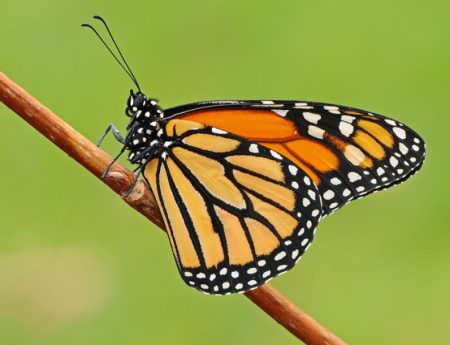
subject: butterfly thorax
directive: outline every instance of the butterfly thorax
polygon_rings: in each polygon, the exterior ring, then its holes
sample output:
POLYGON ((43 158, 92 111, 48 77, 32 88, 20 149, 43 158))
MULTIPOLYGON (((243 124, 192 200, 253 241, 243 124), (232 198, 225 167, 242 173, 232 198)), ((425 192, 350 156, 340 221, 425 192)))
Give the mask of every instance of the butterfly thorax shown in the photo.
POLYGON ((143 165, 153 157, 160 154, 164 141, 164 132, 163 128, 164 118, 164 114, 162 110, 158 105, 156 99, 148 98, 140 92, 136 94, 131 91, 127 102, 127 106, 125 111, 127 116, 131 118, 127 128, 127 135, 125 139, 125 149, 130 151, 127 159, 132 163, 143 165))

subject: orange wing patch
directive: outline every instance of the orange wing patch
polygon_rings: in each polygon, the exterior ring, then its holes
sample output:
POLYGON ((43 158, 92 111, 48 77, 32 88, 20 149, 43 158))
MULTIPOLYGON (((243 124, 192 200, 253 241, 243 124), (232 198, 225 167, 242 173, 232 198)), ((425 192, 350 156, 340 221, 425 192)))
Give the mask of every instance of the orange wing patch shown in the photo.
POLYGON ((280 245, 280 242, 274 234, 265 226, 260 222, 256 220, 250 218, 246 218, 245 222, 248 228, 255 248, 255 251, 258 256, 267 255, 274 251, 274 249, 280 245))
POLYGON ((338 169, 339 164, 339 160, 337 156, 328 148, 323 144, 319 142, 308 139, 300 139, 298 140, 290 141, 285 144, 289 151, 290 151, 297 156, 299 160, 302 160, 308 164, 316 170, 320 172, 326 172, 338 169))
POLYGON ((292 161, 304 171, 309 175, 316 185, 319 185, 321 181, 319 176, 313 171, 311 167, 306 164, 306 162, 300 159, 299 155, 288 148, 285 143, 266 143, 260 142, 260 144, 272 149, 277 152, 281 154, 292 161))
POLYGON ((221 153, 231 151, 237 148, 240 143, 236 140, 220 137, 213 135, 200 133, 202 134, 198 134, 192 135, 182 140, 186 143, 186 144, 193 147, 202 148, 207 147, 211 140, 216 141, 214 146, 209 146, 209 151, 221 153))
POLYGON ((267 142, 273 141, 278 142, 282 139, 287 140, 298 137, 298 131, 295 125, 291 122, 286 120, 270 111, 264 110, 254 110, 250 109, 238 110, 203 110, 181 116, 180 118, 191 121, 194 121, 225 130, 232 133, 256 142, 262 141, 267 142))
POLYGON ((173 151, 178 159, 194 174, 199 181, 211 194, 220 199, 237 208, 242 209, 245 207, 245 201, 241 193, 233 183, 224 175, 224 166, 217 161, 181 147, 176 147, 173 151))
POLYGON ((259 198, 255 196, 250 193, 247 193, 255 209, 259 213, 275 227, 283 239, 292 235, 298 223, 299 222, 295 219, 288 213, 279 209, 276 207, 263 201, 259 198))
POLYGON ((175 120, 177 121, 171 121, 167 124, 165 128, 166 134, 170 137, 175 137, 180 136, 189 130, 195 129, 199 129, 204 127, 205 126, 201 123, 190 121, 184 120, 186 121, 175 120))
MULTIPOLYGON (((179 262, 185 267, 196 268, 200 266, 200 262, 192 242, 185 223, 183 220, 180 210, 174 197, 174 194, 170 187, 165 167, 161 165, 161 171, 159 177, 159 185, 161 189, 161 193, 155 193, 159 208, 163 211, 165 209, 161 206, 164 202, 165 207, 171 210, 170 219, 167 216, 165 212, 162 212, 165 223, 168 225, 169 229, 168 233, 172 248, 177 248, 174 252, 179 262)), ((146 166, 146 173, 152 189, 157 192, 157 177, 158 159, 154 159, 146 166)))
POLYGON ((376 138, 385 145, 390 148, 392 148, 394 144, 394 139, 391 133, 384 128, 380 125, 376 123, 370 121, 364 120, 359 120, 358 125, 369 133, 374 137, 376 138))
POLYGON ((295 207, 295 195, 293 191, 289 189, 284 186, 271 182, 256 176, 239 171, 234 170, 233 174, 238 183, 245 187, 254 191, 259 194, 264 196, 280 205, 284 208, 289 211, 293 211, 295 207))
POLYGON ((235 265, 244 265, 250 262, 254 259, 251 249, 243 228, 238 218, 235 216, 219 207, 215 206, 214 208, 217 215, 222 225, 225 230, 225 234, 227 246, 229 248, 228 252, 229 260, 230 264, 235 265))
POLYGON ((177 165, 173 161, 172 159, 167 159, 167 166, 170 171, 171 176, 189 215, 197 234, 205 261, 207 267, 214 267, 224 260, 224 254, 218 233, 215 231, 204 200, 199 193, 193 187, 191 181, 189 181, 177 165))
POLYGON ((186 114, 179 117, 184 120, 195 121, 227 131, 273 149, 291 160, 304 170, 313 180, 316 185, 320 185, 320 177, 316 174, 312 168, 320 169, 322 168, 326 171, 337 168, 337 159, 331 151, 324 146, 314 142, 302 136, 295 124, 271 111, 263 110, 246 109, 242 110, 238 109, 230 110, 224 109, 222 110, 204 110, 186 114), (318 162, 315 156, 311 153, 311 149, 322 154, 324 158, 318 162), (329 163, 324 161, 330 157, 329 163))
POLYGON ((354 141, 367 152, 373 157, 379 160, 382 160, 385 156, 385 151, 383 148, 373 137, 366 133, 360 130, 358 130, 355 134, 353 138, 354 141))
POLYGON ((241 155, 233 155, 228 157, 227 156, 227 161, 234 165, 257 173, 267 177, 275 181, 280 182, 284 182, 284 176, 280 162, 279 162, 262 157, 255 156, 241 155), (257 171, 254 170, 257 166, 257 171))

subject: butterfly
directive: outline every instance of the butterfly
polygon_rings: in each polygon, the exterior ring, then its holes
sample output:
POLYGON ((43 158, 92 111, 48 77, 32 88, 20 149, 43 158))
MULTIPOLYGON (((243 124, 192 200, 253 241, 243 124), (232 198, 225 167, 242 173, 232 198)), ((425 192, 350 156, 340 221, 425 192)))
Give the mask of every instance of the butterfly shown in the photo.
POLYGON ((117 57, 93 27, 88 24, 83 24, 94 31, 136 85, 138 92, 130 91, 125 112, 130 119, 125 138, 112 123, 100 141, 111 131, 116 139, 123 144, 122 150, 105 171, 127 150, 130 163, 137 164, 135 182, 141 174, 154 194, 166 226, 170 243, 180 275, 187 284, 205 293, 222 295, 246 292, 291 269, 309 248, 320 220, 355 199, 402 182, 419 170, 424 160, 426 144, 417 133, 399 121, 377 114, 354 108, 332 104, 302 101, 212 101, 192 103, 164 110, 158 105, 158 100, 145 95, 119 49, 106 23, 101 17, 95 16, 106 28, 122 60, 117 57))

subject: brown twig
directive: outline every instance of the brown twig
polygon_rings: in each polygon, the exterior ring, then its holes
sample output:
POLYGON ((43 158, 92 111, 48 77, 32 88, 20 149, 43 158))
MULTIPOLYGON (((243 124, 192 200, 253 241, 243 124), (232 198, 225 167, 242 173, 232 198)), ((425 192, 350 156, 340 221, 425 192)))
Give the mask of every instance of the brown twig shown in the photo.
MULTIPOLYGON (((0 98, 2 102, 65 152, 87 169, 123 198, 125 202, 163 229, 164 225, 153 195, 146 186, 144 181, 140 180, 129 196, 124 197, 133 179, 133 173, 117 163, 113 165, 106 178, 101 178, 102 173, 112 159, 110 155, 104 152, 58 117, 50 110, 12 81, 4 74, 0 72, 0 98)), ((259 288, 246 293, 245 295, 290 332, 307 344, 318 345, 341 345, 345 343, 297 307, 268 283, 259 288)))

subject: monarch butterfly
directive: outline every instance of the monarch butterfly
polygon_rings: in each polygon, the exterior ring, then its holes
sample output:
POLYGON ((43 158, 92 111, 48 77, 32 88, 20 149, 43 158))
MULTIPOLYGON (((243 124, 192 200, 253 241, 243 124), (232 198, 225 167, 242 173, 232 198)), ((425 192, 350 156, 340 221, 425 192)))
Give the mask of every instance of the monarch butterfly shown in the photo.
POLYGON ((404 181, 421 167, 425 153, 425 142, 413 130, 396 120, 362 110, 333 104, 301 101, 213 101, 193 103, 164 110, 158 106, 158 101, 143 94, 133 73, 124 58, 107 24, 101 17, 95 16, 105 27, 119 55, 120 60, 90 24, 82 24, 92 29, 137 87, 138 92, 130 91, 125 112, 131 118, 124 138, 112 123, 101 138, 99 145, 110 130, 123 146, 119 154, 103 173, 127 150, 130 163, 137 164, 135 181, 141 174, 155 196, 168 231, 168 236, 179 272, 187 284, 207 294, 222 294, 241 293, 257 287, 292 268, 311 245, 319 221, 352 200, 404 181))

